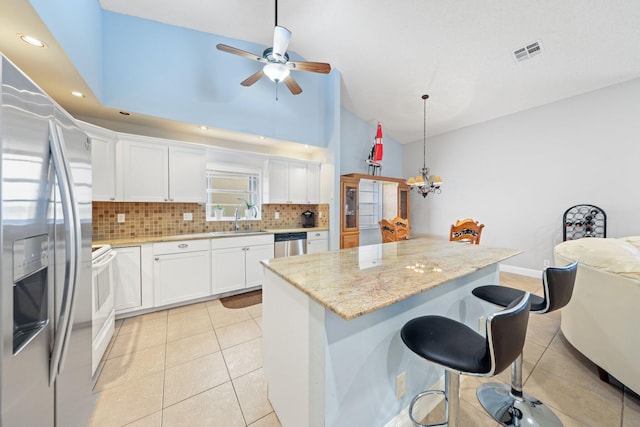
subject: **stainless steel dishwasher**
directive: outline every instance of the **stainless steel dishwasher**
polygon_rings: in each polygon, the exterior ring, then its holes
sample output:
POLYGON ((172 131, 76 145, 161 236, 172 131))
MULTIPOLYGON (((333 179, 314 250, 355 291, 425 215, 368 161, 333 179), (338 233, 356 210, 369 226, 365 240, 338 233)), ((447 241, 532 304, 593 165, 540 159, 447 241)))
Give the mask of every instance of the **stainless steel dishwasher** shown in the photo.
POLYGON ((274 252, 274 256, 275 258, 307 254, 307 232, 290 232, 288 233, 275 233, 274 238, 275 245, 274 252))

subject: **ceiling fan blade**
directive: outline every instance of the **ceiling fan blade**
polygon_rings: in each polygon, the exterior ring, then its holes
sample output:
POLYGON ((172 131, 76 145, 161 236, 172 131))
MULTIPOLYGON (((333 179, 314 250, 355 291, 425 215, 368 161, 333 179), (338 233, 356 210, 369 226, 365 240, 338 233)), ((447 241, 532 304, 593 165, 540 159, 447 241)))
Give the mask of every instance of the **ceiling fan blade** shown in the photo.
POLYGON ((311 72, 327 74, 331 71, 331 66, 327 63, 314 62, 294 61, 290 61, 286 63, 290 68, 295 70, 311 72))
POLYGON ((291 32, 287 28, 280 26, 276 26, 274 30, 273 49, 273 55, 279 60, 284 57, 290 41, 291 36, 291 32))
POLYGON ((301 87, 298 84, 291 76, 287 76, 283 81, 287 87, 293 95, 297 95, 301 93, 302 91, 301 87))
POLYGON ((249 59, 264 63, 267 63, 266 59, 249 52, 238 49, 234 47, 223 44, 217 44, 216 46, 218 50, 229 53, 244 57, 249 59))
POLYGON ((242 84, 240 85, 247 87, 252 85, 258 81, 258 80, 264 76, 264 73, 262 69, 257 72, 253 74, 240 83, 242 84))

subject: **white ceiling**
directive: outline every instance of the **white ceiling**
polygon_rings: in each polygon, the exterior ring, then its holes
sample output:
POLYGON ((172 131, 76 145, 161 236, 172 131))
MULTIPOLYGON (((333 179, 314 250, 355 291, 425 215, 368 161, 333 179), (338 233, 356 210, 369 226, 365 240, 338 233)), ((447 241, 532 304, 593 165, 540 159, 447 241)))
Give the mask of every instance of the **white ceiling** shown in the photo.
MULTIPOLYGON (((640 0, 487 0, 483 1, 463 0, 438 1, 434 0, 278 0, 278 24, 290 29, 293 33, 289 49, 310 61, 328 62, 342 73, 342 106, 364 120, 373 123, 381 120, 385 133, 403 144, 423 139, 422 93, 429 93, 427 128, 431 135, 478 123, 610 85, 640 77, 640 0), (519 64, 512 57, 513 50, 535 41, 541 41, 543 53, 519 64)), ((266 45, 272 42, 275 10, 274 0, 183 0, 179 2, 164 0, 99 0, 104 9, 266 45)), ((18 4, 19 0, 2 0, 2 3, 18 4)))

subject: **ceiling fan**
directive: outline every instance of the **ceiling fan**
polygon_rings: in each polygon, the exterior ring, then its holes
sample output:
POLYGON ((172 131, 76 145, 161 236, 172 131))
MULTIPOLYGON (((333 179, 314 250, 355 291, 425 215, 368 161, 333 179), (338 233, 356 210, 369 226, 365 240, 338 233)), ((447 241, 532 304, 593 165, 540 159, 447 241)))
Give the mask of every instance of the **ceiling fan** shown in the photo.
POLYGON ((223 44, 217 44, 216 49, 229 53, 244 57, 265 64, 262 69, 242 81, 240 85, 248 87, 252 85, 265 75, 272 81, 276 83, 283 82, 293 95, 299 95, 303 90, 290 74, 291 70, 305 71, 326 74, 330 72, 331 68, 330 64, 317 62, 295 61, 289 61, 289 57, 286 51, 290 42, 291 32, 284 27, 277 25, 277 0, 275 3, 276 12, 276 16, 273 42, 273 46, 264 50, 261 56, 223 44))

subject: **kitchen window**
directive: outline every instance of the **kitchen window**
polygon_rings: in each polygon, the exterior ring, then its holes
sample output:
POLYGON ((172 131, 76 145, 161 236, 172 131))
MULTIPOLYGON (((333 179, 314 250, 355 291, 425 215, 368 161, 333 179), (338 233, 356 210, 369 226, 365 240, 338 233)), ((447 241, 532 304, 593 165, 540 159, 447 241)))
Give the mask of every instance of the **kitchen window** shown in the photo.
POLYGON ((223 220, 233 220, 235 216, 235 210, 238 209, 240 218, 250 220, 261 220, 260 208, 261 204, 260 193, 260 182, 261 174, 259 169, 254 169, 232 165, 219 165, 211 164, 206 168, 207 188, 206 221, 223 220), (248 208, 247 203, 252 207, 248 208))

